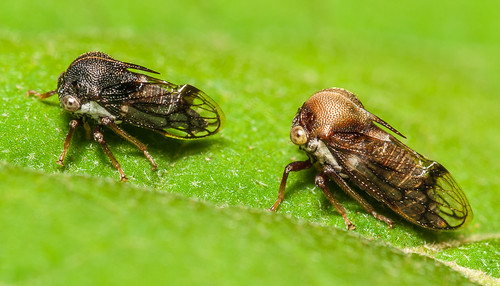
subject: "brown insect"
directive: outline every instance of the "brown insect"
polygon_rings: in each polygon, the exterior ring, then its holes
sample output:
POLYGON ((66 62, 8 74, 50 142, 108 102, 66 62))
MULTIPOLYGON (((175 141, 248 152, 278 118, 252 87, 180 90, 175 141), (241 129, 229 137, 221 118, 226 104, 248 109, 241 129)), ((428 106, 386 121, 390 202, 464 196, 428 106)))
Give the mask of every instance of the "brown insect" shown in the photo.
POLYGON ((377 213, 371 205, 350 186, 350 182, 409 221, 419 226, 434 230, 452 230, 463 226, 472 219, 472 210, 467 199, 461 189, 448 171, 440 163, 428 159, 411 149, 374 123, 374 121, 400 136, 405 137, 383 120, 367 111, 354 94, 341 88, 331 88, 317 92, 308 99, 298 111, 293 120, 290 136, 291 141, 307 153, 309 160, 289 163, 285 168, 280 186, 277 200, 270 209, 275 212, 285 196, 286 181, 290 172, 306 169, 318 164, 320 171, 316 176, 315 182, 339 213, 344 219, 348 229, 355 229, 354 225, 347 216, 344 208, 336 199, 325 184, 332 179, 348 194, 363 206, 367 212, 392 227, 394 221, 377 213))
POLYGON ((69 122, 70 128, 64 143, 64 149, 57 163, 62 165, 76 127, 82 125, 90 132, 89 121, 96 123, 93 133, 93 137, 101 146, 119 173, 122 181, 126 181, 127 177, 104 139, 102 127, 106 126, 141 150, 152 165, 152 169, 156 171, 157 165, 147 150, 147 146, 123 130, 118 124, 125 123, 154 131, 168 137, 183 139, 191 139, 209 136, 219 132, 223 125, 225 118, 221 108, 208 96, 196 87, 187 84, 183 85, 176 85, 167 81, 155 78, 132 70, 157 74, 159 73, 142 66, 117 60, 102 52, 90 52, 81 55, 71 63, 66 71, 59 75, 57 89, 41 94, 34 91, 27 91, 41 99, 45 99, 57 93, 63 109, 73 115, 74 119, 69 122))

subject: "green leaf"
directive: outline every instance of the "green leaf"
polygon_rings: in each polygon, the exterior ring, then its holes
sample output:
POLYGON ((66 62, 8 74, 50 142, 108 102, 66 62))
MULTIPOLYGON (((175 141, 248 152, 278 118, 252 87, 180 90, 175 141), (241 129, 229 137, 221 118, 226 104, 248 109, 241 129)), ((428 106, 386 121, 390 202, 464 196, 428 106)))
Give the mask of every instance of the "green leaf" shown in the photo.
POLYGON ((496 161, 500 150, 498 126, 500 55, 496 29, 500 24, 497 1, 474 3, 468 1, 351 3, 329 1, 298 4, 278 1, 227 2, 165 1, 139 2, 95 1, 86 5, 56 1, 30 2, 24 0, 0 4, 0 161, 0 223, 2 230, 0 284, 126 284, 174 282, 188 284, 262 284, 267 283, 318 284, 470 284, 500 284, 500 222, 496 208, 500 203, 500 168, 496 161), (374 208, 397 222, 393 230, 370 215, 332 183, 328 185, 346 209, 357 230, 347 232, 344 222, 314 184, 314 170, 290 174, 284 203, 276 213, 266 212, 275 200, 283 169, 290 161, 307 159, 289 140, 289 127, 296 110, 314 92, 334 85, 353 91, 367 108, 407 136, 406 145, 443 164, 461 185, 474 210, 474 221, 462 231, 443 233, 428 232, 408 223, 374 201, 374 208), (147 145, 159 168, 155 173, 141 152, 107 129, 103 134, 131 182, 120 184, 118 174, 96 142, 88 140, 83 129, 77 130, 62 168, 55 163, 60 154, 71 116, 62 112, 56 96, 43 101, 23 94, 28 90, 47 91, 56 88, 58 75, 81 53, 98 49, 120 60, 139 64, 161 72, 160 78, 179 84, 189 83, 203 90, 221 106, 228 120, 222 133, 205 140, 180 141, 130 126, 123 127, 147 145))
POLYGON ((114 181, 78 176, 48 175, 2 164, 0 174, 5 179, 0 182, 2 190, 0 216, 3 231, 1 251, 2 261, 9 261, 0 267, 1 282, 48 285, 68 284, 69 280, 81 284, 145 284, 160 283, 198 285, 212 284, 217 285, 240 283, 250 285, 276 283, 290 284, 299 281, 307 281, 312 284, 351 283, 362 285, 369 283, 382 284, 400 271, 407 274, 393 284, 407 283, 429 284, 446 276, 446 281, 454 285, 470 284, 464 277, 445 266, 420 255, 407 255, 395 248, 362 238, 354 233, 287 218, 273 213, 241 207, 219 207, 177 195, 135 187, 131 184, 121 184, 114 181))

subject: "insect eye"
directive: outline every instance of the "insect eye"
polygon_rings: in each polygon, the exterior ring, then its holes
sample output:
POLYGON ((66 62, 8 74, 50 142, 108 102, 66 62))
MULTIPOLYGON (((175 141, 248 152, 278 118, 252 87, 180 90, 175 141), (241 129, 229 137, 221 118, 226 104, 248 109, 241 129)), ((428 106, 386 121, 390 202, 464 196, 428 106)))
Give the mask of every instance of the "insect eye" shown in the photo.
POLYGON ((308 142, 307 141, 308 139, 304 129, 300 126, 296 126, 292 128, 290 132, 290 138, 293 143, 297 145, 303 145, 308 142))
POLYGON ((61 102, 64 109, 65 109, 72 112, 76 111, 80 109, 80 104, 79 100, 75 97, 70 95, 63 97, 61 102))

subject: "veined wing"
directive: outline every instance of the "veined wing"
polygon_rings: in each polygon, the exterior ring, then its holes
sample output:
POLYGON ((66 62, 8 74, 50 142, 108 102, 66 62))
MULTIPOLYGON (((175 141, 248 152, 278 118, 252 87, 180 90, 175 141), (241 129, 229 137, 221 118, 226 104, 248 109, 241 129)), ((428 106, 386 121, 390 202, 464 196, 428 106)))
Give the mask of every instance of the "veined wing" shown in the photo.
POLYGON ((135 81, 127 82, 105 88, 99 98, 98 103, 120 120, 141 127, 152 129, 166 136, 187 139, 205 137, 217 133, 222 127, 225 119, 222 110, 210 97, 197 88, 190 85, 184 85, 180 86, 145 75, 147 81, 135 81))
POLYGON ((437 162, 427 159, 411 149, 392 136, 388 136, 389 140, 382 140, 358 133, 338 133, 329 138, 329 149, 343 170, 356 185, 378 200, 382 202, 409 221, 426 228, 438 230, 448 230, 458 228, 464 225, 472 219, 472 210, 463 192, 451 175, 444 167, 437 162))

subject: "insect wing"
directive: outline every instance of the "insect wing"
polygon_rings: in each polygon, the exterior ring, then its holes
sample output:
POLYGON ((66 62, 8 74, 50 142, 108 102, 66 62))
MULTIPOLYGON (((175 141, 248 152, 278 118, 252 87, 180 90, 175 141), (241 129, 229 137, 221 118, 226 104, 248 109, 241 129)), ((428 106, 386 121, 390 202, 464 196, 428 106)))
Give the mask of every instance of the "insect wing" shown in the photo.
POLYGON ((389 134, 389 140, 382 140, 358 133, 338 133, 329 138, 328 148, 343 170, 356 185, 378 200, 382 202, 409 221, 426 228, 441 230, 447 230, 459 228, 469 222, 472 218, 472 210, 463 192, 447 170, 437 162, 427 159, 411 149, 389 134))
POLYGON ((147 77, 148 81, 134 81, 122 83, 105 88, 97 102, 120 120, 141 127, 152 129, 166 136, 187 139, 205 137, 216 133, 221 129, 224 122, 224 115, 221 109, 213 100, 200 90, 190 85, 178 86, 168 82, 153 78, 147 77))
POLYGON ((179 137, 173 132, 180 132, 180 137, 189 138, 194 138, 205 137, 216 133, 222 128, 225 121, 225 117, 220 107, 207 95, 196 87, 189 85, 183 85, 176 91, 180 99, 181 112, 177 113, 174 117, 173 123, 177 122, 176 127, 170 130, 171 131, 165 130, 167 136, 179 137))

